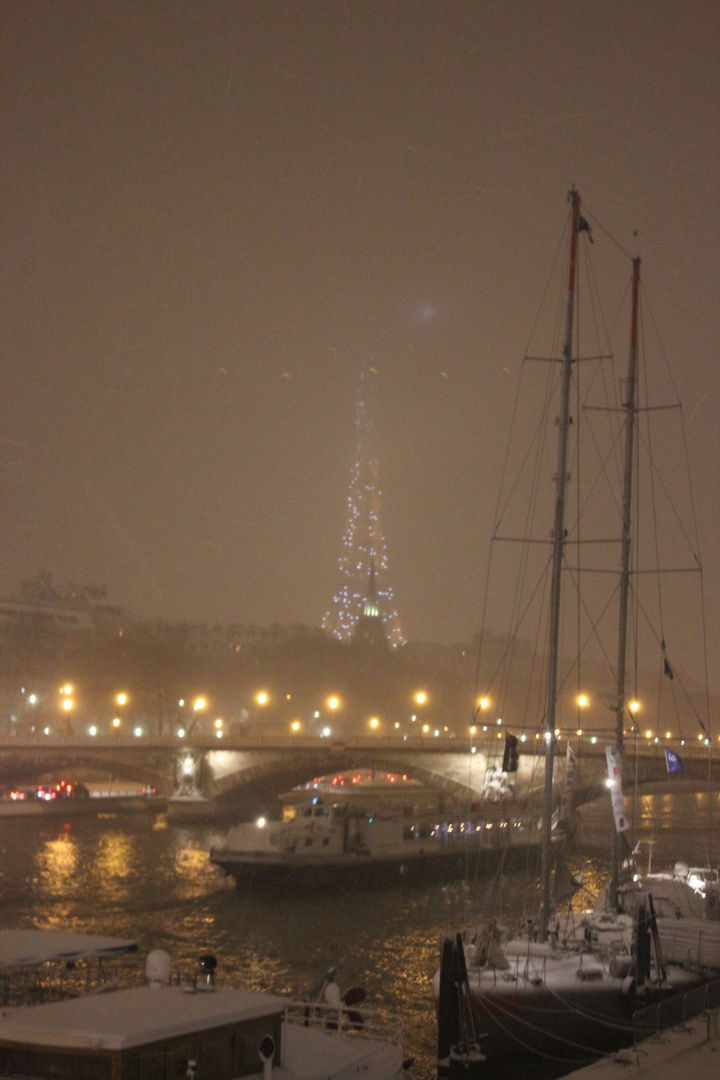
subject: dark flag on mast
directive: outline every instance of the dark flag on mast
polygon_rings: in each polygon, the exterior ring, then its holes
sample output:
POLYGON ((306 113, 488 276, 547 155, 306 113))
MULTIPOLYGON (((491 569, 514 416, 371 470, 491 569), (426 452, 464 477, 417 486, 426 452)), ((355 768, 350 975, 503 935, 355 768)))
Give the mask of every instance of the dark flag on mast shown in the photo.
POLYGON ((518 740, 517 736, 508 733, 505 737, 505 743, 502 770, 504 773, 517 772, 518 768, 519 755, 518 748, 518 740))
POLYGON ((587 220, 580 214, 578 224, 578 232, 587 232, 590 243, 594 243, 592 232, 591 228, 587 220))

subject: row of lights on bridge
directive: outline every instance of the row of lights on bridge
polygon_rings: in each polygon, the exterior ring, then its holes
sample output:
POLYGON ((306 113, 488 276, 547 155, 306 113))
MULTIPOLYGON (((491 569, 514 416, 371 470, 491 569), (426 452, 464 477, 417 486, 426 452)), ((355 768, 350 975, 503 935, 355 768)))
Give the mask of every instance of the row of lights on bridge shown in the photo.
MULTIPOLYGON (((61 709, 68 713, 75 706, 72 698, 73 688, 69 683, 60 687, 61 709)), ((192 701, 191 709, 198 714, 207 708, 207 700, 201 696, 192 701)), ((327 707, 333 715, 341 706, 340 698, 332 694, 326 701, 327 707)), ((254 697, 258 705, 265 706, 270 702, 270 695, 265 691, 258 691, 254 697)), ((417 706, 426 705, 428 697, 425 691, 416 691, 412 697, 417 706)), ((487 696, 478 700, 477 716, 489 708, 490 700, 487 696)), ((585 709, 591 704, 587 695, 581 693, 577 699, 578 709, 585 709)), ((222 739, 224 722, 221 717, 213 721, 217 737, 222 739)), ((123 691, 116 695, 114 700, 121 708, 128 703, 128 695, 123 691)), ((374 715, 367 721, 370 729, 376 731, 382 727, 380 719, 374 715)), ((634 718, 640 709, 639 701, 633 700, 628 705, 629 711, 634 718)), ((289 727, 295 734, 302 730, 302 722, 294 719, 289 727)), ((659 743, 659 737, 650 730, 646 730, 645 739, 659 743)), ((112 726, 117 730, 123 725, 120 715, 113 717, 112 726)), ((478 734, 479 725, 473 723, 468 730, 471 736, 478 734)), ((420 725, 420 731, 426 735, 432 731, 428 723, 420 725)), ((30 694, 27 700, 33 706, 38 701, 37 694, 30 694)), ((98 735, 98 728, 94 725, 87 730, 92 737, 98 735)), ((135 726, 133 735, 140 737, 143 733, 142 726, 135 726)), ((321 734, 328 738, 332 732, 330 727, 324 727, 321 734)), ((178 728, 177 737, 185 737, 185 728, 178 728)), ((698 740, 708 745, 710 740, 699 734, 698 740)), ((583 737, 583 729, 579 726, 575 731, 578 737, 583 737)), ((554 733, 559 739, 563 734, 561 728, 556 728, 554 733)), ((317 709, 313 714, 315 720, 319 720, 322 714, 317 709)), ((413 713, 410 718, 412 723, 418 722, 418 715, 413 713)), ((435 737, 441 736, 441 730, 437 728, 432 732, 435 737)), ((181 708, 187 706, 184 698, 177 703, 181 708)), ((667 730, 664 738, 669 740, 674 736, 667 730)), ((482 733, 487 733, 489 725, 483 724, 482 733)), ((396 721, 393 728, 399 731, 401 724, 396 721)), ((522 742, 526 742, 527 736, 523 734, 519 736, 522 742)), ((442 734, 449 734, 449 728, 445 725, 442 734)), ((597 736, 591 736, 591 743, 597 743, 597 736)), ((503 720, 497 717, 497 725, 502 726, 503 720)), ((535 740, 540 739, 540 733, 535 733, 535 740)), ((502 732, 498 732, 498 738, 504 737, 502 732)), ((47 727, 44 734, 50 734, 47 727)), ((683 738, 681 744, 686 745, 683 738)))

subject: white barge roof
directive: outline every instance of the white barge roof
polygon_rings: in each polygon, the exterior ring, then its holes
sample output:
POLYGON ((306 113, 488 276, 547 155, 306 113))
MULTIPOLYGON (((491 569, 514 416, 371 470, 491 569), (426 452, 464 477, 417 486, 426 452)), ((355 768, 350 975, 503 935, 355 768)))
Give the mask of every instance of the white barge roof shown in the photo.
POLYGON ((54 961, 67 962, 90 957, 105 957, 137 951, 137 944, 134 940, 71 932, 31 929, 0 930, 0 971, 15 967, 28 967, 54 961))
POLYGON ((210 990, 189 992, 178 986, 146 986, 91 995, 30 1008, 18 1007, 0 1010, 0 1042, 30 1046, 117 1051, 265 1016, 273 1016, 285 1012, 285 998, 241 990, 210 990))

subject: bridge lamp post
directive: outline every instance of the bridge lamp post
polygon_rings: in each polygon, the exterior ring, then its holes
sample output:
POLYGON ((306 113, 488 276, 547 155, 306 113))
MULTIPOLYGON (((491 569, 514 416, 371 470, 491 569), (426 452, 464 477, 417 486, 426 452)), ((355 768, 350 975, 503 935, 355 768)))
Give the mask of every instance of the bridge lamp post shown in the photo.
POLYGON ((640 709, 640 703, 636 700, 632 700, 628 706, 632 722, 630 730, 632 734, 633 734, 637 737, 638 730, 637 721, 637 715, 640 709))
POLYGON ((192 721, 191 729, 195 726, 207 704, 205 698, 200 695, 195 701, 193 705, 193 710, 195 715, 192 721))
MULTIPOLYGON (((428 694, 423 690, 418 690, 413 695, 413 700, 418 708, 422 709, 428 702, 428 694)), ((412 724, 418 722, 418 717, 416 714, 412 714, 410 719, 412 724)), ((423 727, 420 732, 421 737, 424 730, 423 727)))
POLYGON ((220 740, 223 736, 223 721, 220 717, 215 720, 216 737, 220 740))
POLYGON ((266 691, 262 690, 255 694, 255 700, 260 709, 256 714, 256 723, 259 723, 262 711, 266 708, 270 700, 269 695, 266 691))
POLYGON ((115 733, 119 733, 119 730, 122 726, 123 708, 128 704, 128 695, 124 692, 120 691, 115 696, 115 701, 120 711, 118 713, 112 720, 112 726, 115 733))
POLYGON ((331 714, 332 724, 332 728, 325 728, 323 733, 331 734, 335 726, 337 711, 340 706, 340 699, 335 695, 331 695, 327 700, 327 706, 331 714))

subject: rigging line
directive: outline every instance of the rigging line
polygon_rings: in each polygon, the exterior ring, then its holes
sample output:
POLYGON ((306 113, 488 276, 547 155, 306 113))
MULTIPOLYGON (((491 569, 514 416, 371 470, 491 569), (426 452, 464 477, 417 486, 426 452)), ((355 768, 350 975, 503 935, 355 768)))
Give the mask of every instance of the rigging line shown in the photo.
MULTIPOLYGON (((673 667, 673 678, 671 681, 671 688, 674 696, 674 682, 677 682, 679 687, 682 691, 684 700, 702 728, 708 733, 704 727, 703 722, 685 686, 682 678, 677 669, 673 667)), ((650 631, 657 645, 662 646, 664 639, 658 635, 654 623, 650 618, 639 596, 637 598, 637 606, 639 614, 642 614, 646 626, 650 631)), ((659 685, 662 686, 663 680, 667 677, 664 671, 664 666, 662 663, 659 668, 659 685)), ((658 702, 662 696, 658 693, 658 702)))
POLYGON ((583 216, 592 221, 594 230, 596 229, 604 235, 622 254, 628 261, 632 261, 632 256, 609 230, 602 224, 593 211, 588 208, 587 202, 583 199, 583 216))
MULTIPOLYGON (((685 526, 683 517, 675 504, 672 493, 655 463, 652 453, 651 440, 644 437, 644 433, 640 431, 640 440, 647 451, 649 462, 649 476, 656 480, 661 493, 665 496, 673 518, 679 529, 698 568, 702 570, 701 562, 698 554, 697 535, 697 522, 694 508, 691 504, 691 514, 693 529, 695 533, 695 539, 691 536, 685 526)), ((688 492, 692 501, 692 489, 688 480, 688 492)), ((650 429, 648 423, 648 434, 650 429)), ((659 562, 655 565, 660 566, 659 562)))
MULTIPOLYGON (((541 1050, 536 1046, 525 1043, 518 1035, 503 1024, 498 1017, 498 1012, 513 1019, 517 1023, 532 1032, 543 1034, 550 1037, 554 1042, 559 1043, 595 1057, 611 1057, 616 1051, 599 1051, 595 1048, 579 1043, 555 1033, 549 1033, 545 1027, 540 1027, 528 1020, 524 1019, 510 1008, 502 1005, 499 1000, 490 998, 478 993, 475 998, 483 1007, 487 1013, 508 1038, 532 1053, 548 1060, 561 1061, 569 1060, 541 1050), (488 1009, 484 1004, 485 1000, 492 1001, 492 1009, 488 1009)), ((596 1013, 593 1018, 604 1026, 628 1032, 632 1029, 628 1026, 620 1026, 600 1020, 596 1013)), ((570 1011, 571 1016, 576 1010, 572 1007, 565 1007, 562 1012, 570 1011)))
POLYGON ((552 376, 545 381, 545 398, 534 429, 527 441, 527 450, 518 465, 514 479, 506 486, 506 476, 510 458, 510 449, 513 445, 517 418, 523 386, 522 376, 516 393, 509 435, 499 485, 495 516, 494 539, 503 521, 511 501, 526 470, 528 461, 532 462, 535 468, 531 475, 531 491, 536 483, 537 471, 543 459, 543 449, 545 445, 549 411, 554 389, 554 381, 552 376))
MULTIPOLYGON (((588 295, 594 330, 594 337, 600 354, 605 348, 609 351, 607 358, 613 363, 614 357, 610 335, 600 297, 601 293, 594 270, 593 260, 588 256, 582 261, 588 283, 588 295), (602 335, 599 328, 602 327, 602 335)), ((589 248, 585 244, 585 250, 589 253, 589 248)), ((599 359, 603 359, 602 355, 599 359)))
MULTIPOLYGON (((609 609, 612 602, 618 594, 619 582, 608 598, 597 619, 593 619, 589 609, 582 596, 580 588, 570 568, 566 566, 566 570, 570 576, 571 581, 575 585, 579 603, 589 623, 590 627, 587 637, 581 645, 578 637, 579 654, 582 655, 588 647, 591 641, 595 641, 599 647, 610 673, 615 675, 615 668, 599 633, 598 627, 609 609)), ((562 679, 560 689, 565 685, 567 680, 562 679)))
MULTIPOLYGON (((524 469, 525 462, 521 463, 518 475, 511 485, 503 506, 503 497, 510 460, 510 449, 513 444, 513 435, 517 427, 522 385, 522 378, 514 397, 513 412, 510 423, 510 436, 507 440, 498 489, 494 518, 494 526, 486 575, 476 670, 475 698, 478 691, 484 641, 487 627, 487 610, 489 598, 489 584, 491 579, 495 548, 495 536, 524 469)), ((537 438, 541 449, 544 444, 544 434, 550 397, 550 391, 546 385, 546 400, 544 408, 540 412, 540 419, 525 460, 529 457, 534 443, 537 438)), ((516 584, 523 579, 521 573, 516 580, 516 584)), ((536 457, 536 461, 542 458, 541 450, 536 457)))
MULTIPOLYGON (((599 487, 601 480, 606 479, 607 489, 618 513, 622 511, 617 491, 619 475, 619 458, 618 453, 622 431, 618 425, 604 452, 592 424, 588 422, 584 430, 588 432, 598 458, 598 473, 585 498, 584 502, 578 509, 578 517, 581 518, 590 502, 593 494, 599 487), (610 478, 610 466, 613 462, 616 468, 615 483, 610 478)), ((586 416, 588 411, 586 406, 583 411, 586 416)))
POLYGON ((566 217, 565 227, 561 231, 558 243, 547 277, 540 301, 536 308, 535 319, 531 327, 526 346, 525 352, 526 356, 539 322, 541 312, 546 308, 548 292, 557 272, 557 268, 560 262, 562 253, 568 249, 567 237, 572 221, 572 210, 566 217))

